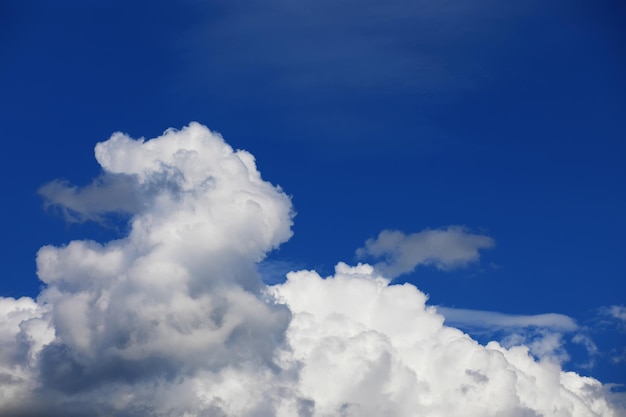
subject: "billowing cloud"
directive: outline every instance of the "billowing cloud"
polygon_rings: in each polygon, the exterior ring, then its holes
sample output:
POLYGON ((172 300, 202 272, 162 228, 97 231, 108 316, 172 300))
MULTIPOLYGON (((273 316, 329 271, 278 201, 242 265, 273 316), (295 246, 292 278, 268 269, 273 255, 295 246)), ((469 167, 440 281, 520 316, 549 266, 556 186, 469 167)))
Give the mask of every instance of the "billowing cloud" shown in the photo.
MULTIPOLYGON (((620 416, 625 411, 611 402, 607 387, 596 380, 562 370, 558 363, 535 359, 527 346, 506 347, 494 341, 483 346, 461 331, 444 324, 444 317, 427 304, 427 297, 411 284, 393 285, 378 269, 364 263, 353 267, 339 263, 333 276, 323 278, 313 271, 290 272, 285 283, 264 286, 255 265, 291 235, 292 203, 281 189, 263 181, 249 152, 232 150, 219 135, 194 122, 181 130, 169 130, 155 140, 134 140, 119 132, 96 146, 96 157, 106 176, 126 177, 138 201, 129 212, 129 235, 109 242, 73 241, 62 247, 44 246, 37 254, 38 276, 47 285, 36 300, 0 298, 0 416, 242 416, 312 417, 335 416, 564 416, 620 416)), ((453 228, 442 231, 446 243, 450 234, 468 237, 465 249, 446 255, 437 245, 426 253, 448 267, 473 260, 478 249, 492 245, 491 239, 453 228)), ((84 214, 120 210, 116 203, 97 204, 96 189, 108 186, 94 185, 49 198, 58 204, 84 214)), ((547 322, 567 322, 550 317, 547 322)))
POLYGON ((369 265, 351 267, 339 263, 334 276, 322 278, 313 271, 290 272, 287 282, 272 289, 279 300, 287 304, 294 315, 287 333, 288 341, 292 349, 285 357, 301 364, 300 393, 313 400, 322 415, 379 415, 408 416, 571 416, 618 415, 603 397, 603 387, 597 381, 570 373, 563 373, 555 361, 536 361, 525 346, 514 346, 508 349, 494 341, 484 347, 459 330, 443 325, 444 319, 434 308, 426 305, 427 296, 411 285, 391 285, 369 265))
MULTIPOLYGON (((37 254, 38 276, 48 286, 39 298, 50 307, 44 316, 31 306, 32 316, 41 315, 53 330, 54 338, 44 343, 26 345, 28 354, 37 360, 19 365, 34 378, 12 379, 13 385, 25 392, 21 402, 36 405, 39 398, 50 410, 89 406, 104 410, 131 410, 138 404, 144 412, 132 411, 130 415, 149 414, 178 409, 178 405, 166 403, 177 399, 169 382, 184 380, 178 389, 187 390, 188 379, 203 372, 218 380, 223 372, 237 373, 254 362, 258 375, 245 372, 252 382, 270 373, 274 349, 282 340, 290 315, 286 307, 266 303, 261 296, 262 285, 254 264, 291 236, 291 201, 281 190, 262 180, 252 156, 244 151, 233 151, 220 136, 197 124, 192 124, 180 131, 171 130, 151 141, 134 140, 119 133, 96 146, 96 157, 107 177, 128 178, 125 184, 135 186, 135 195, 144 200, 133 208, 128 237, 103 244, 91 241, 74 241, 63 247, 44 246, 37 254), (32 380, 37 381, 37 396, 29 389, 32 380), (158 386, 170 393, 160 397, 158 386), (34 401, 25 400, 31 394, 34 401)), ((94 184, 83 190, 75 190, 72 201, 57 198, 56 202, 79 212, 101 212, 119 209, 114 203, 96 204, 94 184), (84 211, 75 207, 89 207, 84 211)), ((14 339, 20 341, 33 339, 22 325, 12 327, 14 339)))
POLYGON ((386 276, 393 278, 403 274, 411 272, 419 265, 433 265, 442 270, 448 270, 463 266, 479 259, 481 249, 491 248, 495 243, 491 237, 472 233, 462 226, 452 226, 442 229, 425 230, 421 232, 407 235, 399 231, 384 230, 376 238, 367 240, 364 247, 357 250, 357 255, 361 258, 369 257, 383 260, 375 264, 376 268, 386 276))

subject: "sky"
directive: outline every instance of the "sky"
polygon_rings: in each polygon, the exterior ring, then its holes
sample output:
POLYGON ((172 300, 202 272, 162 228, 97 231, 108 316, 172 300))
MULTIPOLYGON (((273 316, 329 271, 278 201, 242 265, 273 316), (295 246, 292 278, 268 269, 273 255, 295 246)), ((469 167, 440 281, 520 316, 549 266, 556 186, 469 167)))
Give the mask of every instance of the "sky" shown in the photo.
POLYGON ((626 57, 622 47, 624 6, 619 2, 391 1, 204 1, 152 2, 8 0, 0 4, 0 115, 5 149, 0 154, 3 187, 0 298, 0 407, 6 415, 51 415, 79 415, 86 405, 105 415, 302 415, 411 415, 482 416, 626 415, 623 394, 626 381, 626 130, 626 57))

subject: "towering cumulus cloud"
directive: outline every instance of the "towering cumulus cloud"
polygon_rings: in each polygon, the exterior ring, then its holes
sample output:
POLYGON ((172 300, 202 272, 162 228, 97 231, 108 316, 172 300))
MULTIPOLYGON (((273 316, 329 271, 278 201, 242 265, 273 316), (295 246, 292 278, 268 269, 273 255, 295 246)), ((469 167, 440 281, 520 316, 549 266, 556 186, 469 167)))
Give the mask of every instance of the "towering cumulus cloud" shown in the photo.
MULTIPOLYGON (((562 371, 557 363, 532 357, 524 345, 506 349, 494 342, 484 347, 459 330, 445 326, 443 317, 426 304, 426 296, 412 285, 394 285, 368 264, 351 267, 339 262, 334 276, 323 278, 313 271, 291 272, 284 283, 266 287, 257 273, 256 263, 291 236, 292 210, 290 199, 278 188, 262 180, 251 154, 230 148, 219 135, 194 122, 180 131, 169 130, 155 140, 134 140, 119 132, 96 146, 96 158, 103 169, 102 177, 83 189, 57 181, 44 186, 40 193, 75 219, 98 219, 109 210, 128 213, 130 229, 126 237, 109 242, 73 241, 62 247, 44 246, 37 254, 38 276, 47 285, 37 298, 0 298, 0 416, 278 416, 285 417, 360 416, 478 416, 620 416, 625 411, 610 403, 607 388, 596 380, 562 371)), ((492 245, 488 238, 479 236, 460 262, 476 259, 478 249, 492 245)), ((395 269, 399 272, 419 262, 411 259, 395 269)), ((449 260, 439 247, 434 255, 449 260)), ((368 251, 374 251, 376 242, 368 243, 368 251)))

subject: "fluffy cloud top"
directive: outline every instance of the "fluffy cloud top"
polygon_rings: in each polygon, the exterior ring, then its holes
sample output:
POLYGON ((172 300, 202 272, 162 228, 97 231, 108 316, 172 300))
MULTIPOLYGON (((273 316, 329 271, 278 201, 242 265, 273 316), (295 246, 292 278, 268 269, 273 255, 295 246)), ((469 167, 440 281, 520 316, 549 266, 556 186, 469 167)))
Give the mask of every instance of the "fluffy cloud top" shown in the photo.
POLYGON ((603 386, 596 380, 562 372, 558 364, 549 360, 536 362, 526 346, 517 346, 507 349, 494 341, 483 347, 460 330, 442 325, 444 320, 433 307, 426 306, 426 296, 412 285, 391 285, 368 265, 352 267, 339 263, 334 276, 324 279, 312 271, 289 273, 287 282, 272 289, 278 300, 286 303, 294 315, 287 333, 290 350, 286 357, 301 364, 300 393, 314 400, 320 416, 333 415, 380 416, 598 416, 618 415, 603 397, 603 386))
POLYGON ((386 232, 366 245, 367 255, 394 253, 387 278, 379 273, 383 268, 363 264, 353 267, 340 263, 332 277, 323 278, 313 271, 291 272, 283 284, 264 286, 254 265, 291 235, 292 211, 290 199, 277 187, 263 181, 249 152, 232 150, 221 137, 195 122, 179 131, 169 130, 154 140, 134 140, 119 132, 96 146, 96 157, 110 181, 101 179, 82 189, 55 182, 41 189, 50 202, 86 219, 123 208, 130 215, 128 236, 111 242, 73 241, 62 247, 44 246, 37 255, 38 274, 46 286, 37 299, 0 298, 0 416, 278 416, 282 417, 369 416, 525 416, 618 416, 625 411, 610 403, 606 387, 596 380, 565 372, 553 361, 535 359, 525 346, 506 348, 493 341, 484 347, 459 330, 447 326, 423 293, 410 284, 390 285, 389 277, 428 261, 444 269, 477 259, 479 249, 491 246, 492 240, 454 227, 408 236, 386 232), (129 200, 114 202, 97 195, 101 193, 129 200), (119 194, 119 181, 131 188, 119 194))
POLYGON ((467 264, 478 259, 480 250, 494 246, 494 240, 489 236, 474 234, 461 226, 451 226, 444 229, 428 230, 408 235, 398 231, 385 230, 381 232, 377 238, 367 240, 364 247, 357 250, 357 255, 362 258, 367 256, 383 260, 374 266, 388 277, 395 277, 412 271, 419 265, 427 265, 431 264, 442 270, 450 270, 467 264))

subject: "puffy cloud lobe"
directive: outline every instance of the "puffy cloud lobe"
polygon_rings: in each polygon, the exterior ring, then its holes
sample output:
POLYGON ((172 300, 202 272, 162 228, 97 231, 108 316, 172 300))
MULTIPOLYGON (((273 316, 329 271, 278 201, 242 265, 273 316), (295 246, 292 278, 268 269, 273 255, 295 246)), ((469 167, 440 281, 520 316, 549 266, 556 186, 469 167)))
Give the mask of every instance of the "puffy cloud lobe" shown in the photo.
POLYGON ((467 229, 461 226, 451 226, 444 229, 427 230, 417 233, 407 235, 399 231, 386 230, 381 232, 377 238, 367 240, 364 247, 356 251, 359 258, 370 257, 383 260, 374 266, 386 276, 394 278, 402 274, 411 272, 419 265, 433 265, 442 270, 448 270, 463 266, 479 259, 481 249, 486 249, 494 246, 494 240, 488 236, 470 233, 467 229))
POLYGON ((562 372, 558 364, 550 361, 536 361, 525 346, 517 346, 507 349, 495 342, 482 346, 457 329, 443 325, 444 319, 434 308, 425 306, 426 296, 410 284, 392 285, 367 264, 351 268, 340 263, 334 276, 324 279, 312 271, 289 273, 287 282, 271 288, 277 299, 287 304, 294 315, 287 333, 290 349, 281 358, 301 365, 299 391, 315 405, 313 415, 378 416, 382 415, 407 416, 618 416, 604 397, 602 385, 596 380, 562 372))
MULTIPOLYGON (((47 286, 36 300, 0 298, 0 415, 5 416, 256 416, 300 417, 351 416, 617 416, 619 411, 608 403, 605 387, 596 380, 562 372, 557 363, 535 360, 525 346, 506 348, 494 342, 483 347, 461 331, 444 325, 444 317, 427 304, 427 297, 411 284, 393 285, 372 266, 338 264, 335 275, 324 279, 312 271, 291 272, 283 285, 263 286, 254 264, 291 236, 291 200, 278 188, 262 180, 250 153, 232 150, 221 137, 196 123, 179 131, 169 130, 155 140, 134 140, 119 132, 96 146, 96 156, 104 171, 103 178, 125 178, 139 203, 129 210, 129 236, 109 242, 74 241, 62 247, 44 246, 37 255, 38 276, 47 286)), ((445 267, 476 259, 478 250, 491 244, 489 238, 451 228, 400 237, 399 246, 426 238, 423 262, 439 262, 445 267), (452 243, 455 251, 445 252, 437 242, 452 243)), ((109 187, 105 180, 71 192, 71 198, 55 198, 53 203, 87 216, 121 208, 114 203, 96 204, 95 189, 109 187)), ((402 268, 416 261, 412 254, 402 268)), ((369 248, 385 247, 373 242, 369 248)))
POLYGON ((51 326, 48 305, 42 305, 27 297, 17 299, 0 297, 0 414, 5 415, 6 411, 20 406, 29 400, 32 390, 36 388, 37 353, 54 338, 54 331, 51 326))

